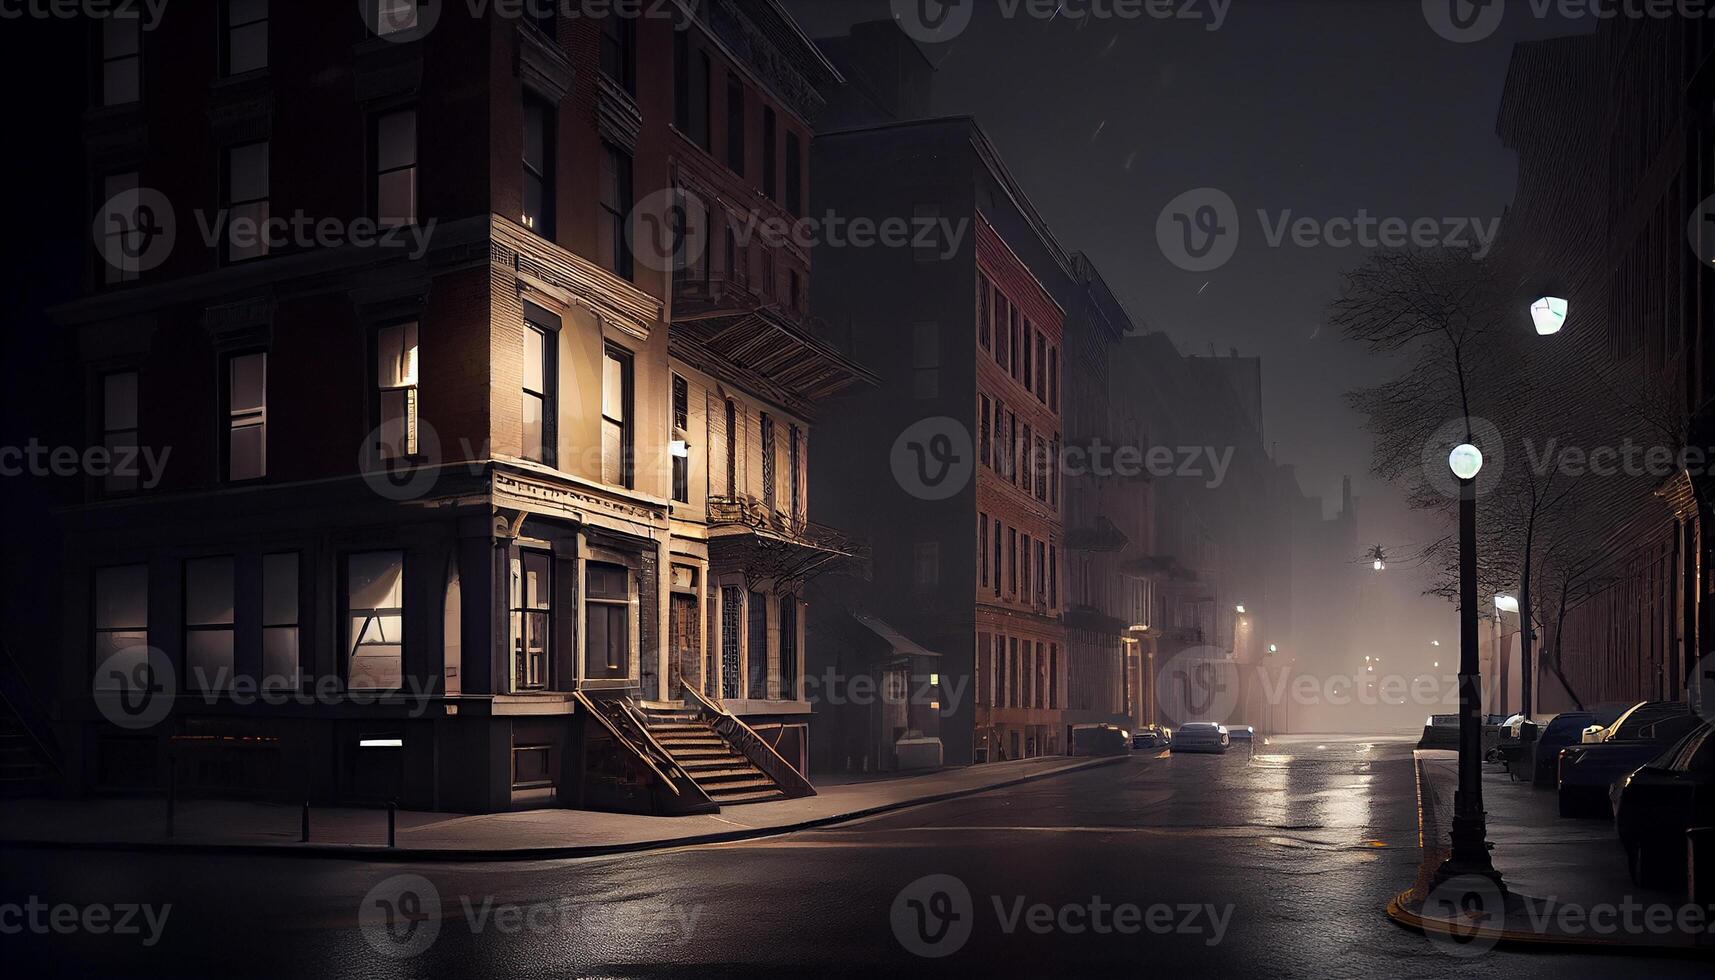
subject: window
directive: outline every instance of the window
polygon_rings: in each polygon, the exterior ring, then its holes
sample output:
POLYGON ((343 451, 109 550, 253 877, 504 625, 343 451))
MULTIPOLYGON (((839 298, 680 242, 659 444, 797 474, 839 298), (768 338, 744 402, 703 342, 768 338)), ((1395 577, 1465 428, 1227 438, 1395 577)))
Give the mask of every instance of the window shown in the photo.
POLYGON ((110 106, 134 103, 141 99, 141 52, 142 30, 141 18, 134 13, 129 15, 117 14, 103 19, 101 35, 101 67, 100 90, 102 94, 101 105, 110 106))
POLYGON ((632 279, 634 271, 634 260, 626 232, 628 215, 633 205, 633 163, 630 154, 610 143, 602 143, 600 182, 600 222, 598 259, 603 266, 623 278, 632 279))
POLYGON ((557 24, 558 19, 556 5, 543 3, 527 6, 525 9, 529 22, 545 37, 556 44, 558 39, 557 24))
POLYGON ((1021 338, 1020 333, 1020 310, 1015 306, 1011 306, 1008 311, 1009 353, 1009 361, 1008 365, 1009 372, 1014 379, 1019 379, 1021 338))
POLYGON ((1035 495, 1037 499, 1046 502, 1048 495, 1048 486, 1051 480, 1050 461, 1046 453, 1047 448, 1040 437, 1032 443, 1032 461, 1031 468, 1034 475, 1035 489, 1035 495))
POLYGON ((752 591, 748 595, 748 630, 746 658, 747 674, 747 697, 756 700, 767 699, 768 637, 767 597, 764 593, 752 591))
POLYGON ((723 586, 720 591, 721 597, 721 636, 721 697, 734 700, 740 696, 740 633, 743 604, 743 590, 734 586, 723 586))
POLYGON ((992 345, 990 314, 991 285, 985 275, 978 273, 977 280, 977 316, 980 346, 985 350, 990 350, 992 345))
POLYGON ((992 583, 994 596, 999 597, 1002 592, 1002 525, 998 518, 993 521, 993 549, 992 556, 993 572, 992 583))
POLYGON ((1033 583, 1031 567, 1032 539, 1030 535, 1024 533, 1021 540, 1021 547, 1022 555, 1021 564, 1020 600, 1026 604, 1032 604, 1034 598, 1033 583))
POLYGON ((791 514, 794 520, 801 518, 803 514, 802 461, 802 449, 803 439, 801 430, 795 425, 788 425, 788 455, 790 506, 791 514))
POLYGON ((1016 416, 1011 410, 1007 410, 1007 433, 1006 444, 1007 454, 1005 475, 1013 485, 1017 486, 1019 469, 1017 455, 1019 442, 1018 435, 1018 422, 1016 416))
POLYGON ((403 553, 399 550, 349 554, 346 559, 345 605, 346 621, 347 687, 354 690, 392 690, 402 687, 403 624, 404 620, 403 553))
POLYGON ((674 31, 674 127, 684 133, 690 133, 690 62, 689 31, 674 31))
POLYGON ((913 362, 914 367, 913 386, 914 397, 918 399, 929 399, 938 397, 939 368, 940 352, 939 347, 938 324, 933 322, 918 322, 914 327, 913 362))
POLYGON ((1022 341, 1022 371, 1021 380, 1028 391, 1033 389, 1033 366, 1031 339, 1033 330, 1029 320, 1025 319, 1022 325, 1023 336, 1022 341))
POLYGON ((1059 708, 1058 685, 1058 644, 1052 643, 1049 646, 1048 693, 1048 708, 1059 708))
POLYGON ((1047 404, 1047 373, 1046 338, 1039 330, 1036 334, 1035 358, 1036 370, 1034 385, 1034 391, 1040 401, 1047 404))
POLYGON ((613 10, 602 20, 602 30, 600 56, 601 71, 611 80, 617 83, 627 92, 635 95, 635 54, 636 36, 634 19, 618 10, 613 10))
POLYGON ((264 554, 262 561, 262 672, 264 687, 296 689, 300 684, 299 633, 299 557, 297 553, 264 554))
POLYGON ((377 222, 384 227, 412 225, 417 222, 417 156, 416 113, 414 109, 406 109, 378 115, 374 120, 372 154, 375 170, 371 193, 377 222))
POLYGON ((802 282, 800 273, 795 269, 788 269, 789 295, 789 308, 795 310, 801 310, 803 305, 802 300, 802 282))
POLYGON ((805 209, 803 182, 801 137, 796 131, 788 130, 785 136, 785 169, 786 207, 795 216, 801 216, 805 209))
MULTIPOLYGON (((689 469, 688 444, 681 438, 675 438, 671 446, 672 484, 673 500, 682 503, 689 502, 689 469)), ((685 378, 675 374, 672 378, 672 407, 673 425, 676 437, 684 435, 689 428, 688 411, 688 385, 685 378)))
POLYGON ((223 185, 226 191, 224 205, 228 213, 227 221, 226 261, 235 262, 267 255, 269 247, 266 231, 270 214, 269 191, 269 142, 261 141, 226 148, 223 185))
POLYGON ((594 679, 622 679, 630 677, 630 574, 626 566, 589 560, 585 566, 586 589, 585 615, 586 621, 585 676, 594 679))
POLYGON ((522 396, 522 452, 525 458, 552 465, 556 463, 556 430, 557 374, 556 369, 557 321, 545 310, 526 304, 523 331, 522 396))
POLYGON ((1019 699, 1020 676, 1019 671, 1019 639, 1015 637, 1009 637, 1009 668, 1008 672, 1010 680, 1008 693, 1009 697, 1008 703, 1009 707, 1019 707, 1019 699))
POLYGON ((986 513, 979 512, 978 518, 979 534, 979 548, 980 586, 988 587, 990 581, 988 557, 989 553, 989 544, 988 517, 986 513))
POLYGON ((103 690, 127 689, 135 685, 140 670, 146 670, 148 663, 148 565, 138 564, 95 569, 92 601, 94 633, 92 657, 96 688, 103 690))
POLYGON ((980 424, 978 449, 980 462, 984 465, 992 466, 991 455, 991 412, 992 404, 990 399, 985 395, 979 395, 980 407, 980 424))
POLYGON ((1045 543, 1039 540, 1035 544, 1035 570, 1034 581, 1036 586, 1032 594, 1033 601, 1046 599, 1047 569, 1045 555, 1046 550, 1045 543))
POLYGON ((110 464, 103 488, 111 494, 135 490, 138 486, 137 454, 138 446, 138 396, 139 374, 133 370, 106 374, 102 379, 101 444, 107 451, 110 464))
POLYGON ((734 173, 743 176, 745 169, 745 127, 746 99, 743 85, 736 73, 729 72, 727 90, 727 164, 734 173))
POLYGON ((222 74, 229 76, 265 68, 268 64, 268 0, 226 0, 223 9, 222 74))
POLYGON ((1048 595, 1048 607, 1055 610, 1058 606, 1058 580, 1057 557, 1059 547, 1055 546, 1048 550, 1048 568, 1047 573, 1048 595))
MULTIPOLYGON (((138 280, 141 270, 141 258, 158 233, 152 228, 154 215, 141 213, 143 209, 134 205, 130 215, 108 213, 103 242, 99 244, 103 281, 108 284, 138 280)), ((135 170, 110 174, 104 178, 101 199, 96 205, 99 209, 119 195, 137 191, 140 185, 140 176, 135 170)), ((119 204, 134 200, 135 194, 119 204)))
POLYGON ((1047 380, 1048 406, 1055 411, 1059 411, 1059 368, 1057 347, 1051 345, 1048 350, 1048 376, 1047 380))
POLYGON ((521 223, 545 238, 553 238, 553 187, 554 165, 553 140, 553 109, 542 98, 526 97, 523 107, 523 194, 521 223))
POLYGON ((190 688, 204 691, 227 690, 231 688, 234 665, 234 563, 232 557, 217 557, 186 561, 184 565, 184 654, 190 688))
POLYGON ((227 363, 227 399, 228 435, 226 447, 227 479, 233 482, 262 478, 267 472, 266 437, 266 352, 254 352, 231 356, 227 363))
POLYGON ((377 392, 377 424, 380 441, 380 459, 387 460, 409 457, 417 454, 418 378, 418 322, 409 322, 381 327, 376 334, 377 392))
POLYGON ((735 499, 738 495, 737 478, 737 439, 736 406, 734 400, 728 399, 725 404, 726 479, 727 494, 735 499))
POLYGON ((551 613, 551 555, 545 552, 521 550, 510 558, 509 591, 513 689, 519 691, 544 689, 548 684, 551 613))
POLYGON ((998 707, 1005 706, 1007 697, 1006 656, 1006 637, 997 634, 993 653, 994 675, 991 702, 993 706, 998 707))
POLYGON ((764 195, 771 200, 776 200, 778 188, 778 155, 777 117, 773 108, 765 105, 762 109, 762 141, 761 145, 763 169, 762 188, 764 195))
POLYGON ((1009 365, 1009 332, 1007 328, 1009 313, 1009 305, 1007 299, 997 291, 995 295, 994 315, 995 319, 995 339, 994 354, 996 362, 1004 369, 1009 365))
POLYGON ((764 506, 771 513, 775 510, 776 500, 775 484, 776 480, 774 423, 772 417, 766 413, 761 413, 759 422, 761 463, 761 475, 764 506))
POLYGON ((1033 440, 1031 427, 1027 424, 1022 428, 1022 437, 1017 446, 1019 457, 1016 463, 1015 472, 1021 479, 1021 485, 1026 493, 1030 493, 1033 483, 1035 458, 1032 450, 1033 440))
POLYGON ((633 440, 631 420, 632 414, 632 356, 630 352, 610 344, 604 352, 602 395, 602 454, 604 482, 615 486, 632 487, 634 477, 632 461, 633 440))
POLYGON ((798 700, 798 689, 797 598, 790 595, 780 595, 779 600, 780 695, 783 700, 798 700))
POLYGON ((1061 473, 1061 461, 1059 435, 1057 435, 1050 441, 1048 463, 1049 470, 1047 475, 1048 489, 1048 499, 1052 507, 1058 508, 1058 491, 1061 473))
POLYGON ((689 100, 689 126, 687 133, 690 139, 705 150, 711 150, 710 106, 712 63, 708 53, 697 50, 691 60, 688 96, 689 100))
POLYGON ((1017 595, 1018 589, 1018 533, 1016 529, 1008 527, 1007 532, 1006 565, 1007 577, 1007 590, 1009 594, 1017 595))
POLYGON ((917 542, 914 547, 913 556, 914 569, 913 578, 915 585, 921 588, 933 587, 939 584, 939 543, 935 541, 917 542))

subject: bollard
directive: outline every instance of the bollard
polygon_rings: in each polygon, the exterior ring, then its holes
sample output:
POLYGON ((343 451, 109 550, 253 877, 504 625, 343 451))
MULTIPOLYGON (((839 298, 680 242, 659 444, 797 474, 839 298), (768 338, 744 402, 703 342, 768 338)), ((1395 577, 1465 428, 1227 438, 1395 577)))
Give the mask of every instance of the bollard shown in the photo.
POLYGON ((387 826, 387 847, 392 848, 395 846, 397 802, 392 800, 388 805, 387 813, 388 817, 387 826))
POLYGON ((310 841, 310 804, 307 799, 303 804, 301 818, 301 832, 300 841, 306 843, 310 841))

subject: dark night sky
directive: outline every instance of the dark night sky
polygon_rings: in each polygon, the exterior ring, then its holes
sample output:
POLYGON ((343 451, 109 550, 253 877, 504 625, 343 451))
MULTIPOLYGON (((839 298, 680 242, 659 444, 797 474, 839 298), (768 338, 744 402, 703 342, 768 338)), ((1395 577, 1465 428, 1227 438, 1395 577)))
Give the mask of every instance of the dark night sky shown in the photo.
MULTIPOLYGON (((1336 505, 1342 474, 1353 474, 1365 506, 1366 535, 1400 540, 1398 495, 1368 475, 1369 440, 1340 398, 1347 389, 1386 376, 1391 367, 1318 329, 1340 270, 1361 260, 1359 248, 1267 246, 1255 211, 1326 218, 1344 215, 1498 218, 1513 194, 1515 165, 1493 130, 1513 41, 1588 31, 1592 24, 1534 19, 1528 3, 1514 3, 1501 30, 1483 42, 1455 45, 1431 31, 1419 0, 1235 0, 1218 32, 1197 21, 1005 19, 997 2, 981 1, 971 27, 956 41, 924 48, 938 66, 935 112, 976 115, 1065 247, 1090 253, 1135 316, 1170 334, 1185 353, 1238 350, 1265 358, 1266 433, 1282 461, 1298 464, 1304 490, 1336 505), (1210 274, 1184 272, 1167 262, 1156 244, 1155 225, 1163 206, 1185 190, 1218 187, 1236 200, 1242 237, 1234 260, 1210 274)), ((812 37, 840 33, 852 22, 890 16, 887 0, 786 0, 812 37)))

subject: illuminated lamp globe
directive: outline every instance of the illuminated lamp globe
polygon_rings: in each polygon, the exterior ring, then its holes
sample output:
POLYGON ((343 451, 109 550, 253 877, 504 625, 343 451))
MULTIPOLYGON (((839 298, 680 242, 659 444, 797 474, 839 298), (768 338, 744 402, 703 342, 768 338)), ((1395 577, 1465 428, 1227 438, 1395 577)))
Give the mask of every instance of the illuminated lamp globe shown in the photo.
POLYGON ((1543 297, 1531 304, 1532 320, 1537 333, 1542 336, 1556 335, 1563 328, 1568 314, 1569 305, 1567 300, 1557 297, 1543 297))
POLYGON ((1453 449, 1449 457, 1449 466, 1455 476, 1461 480, 1473 480, 1480 471, 1483 464, 1483 455, 1476 446, 1466 443, 1453 449))

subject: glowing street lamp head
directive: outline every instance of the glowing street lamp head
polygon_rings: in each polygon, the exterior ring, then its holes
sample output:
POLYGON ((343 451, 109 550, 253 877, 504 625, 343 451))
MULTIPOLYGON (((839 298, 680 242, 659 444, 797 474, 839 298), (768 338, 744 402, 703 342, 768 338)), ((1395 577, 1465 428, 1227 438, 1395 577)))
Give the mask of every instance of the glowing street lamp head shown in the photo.
POLYGON ((1373 563, 1373 569, 1378 572, 1385 570, 1385 563, 1380 559, 1376 559, 1373 563))
POLYGON ((1556 297, 1544 297, 1535 301, 1531 306, 1531 316, 1537 333, 1542 336, 1549 336, 1558 333, 1564 326, 1568 313, 1569 305, 1567 299, 1556 297))
POLYGON ((1455 476, 1461 480, 1473 480, 1480 471, 1483 464, 1483 456, 1480 450, 1467 442, 1453 449, 1449 457, 1449 466, 1455 476))
POLYGON ((1513 596, 1505 594, 1497 594, 1494 599, 1494 604, 1496 609, 1501 612, 1517 613, 1519 610, 1519 606, 1517 598, 1513 596))

